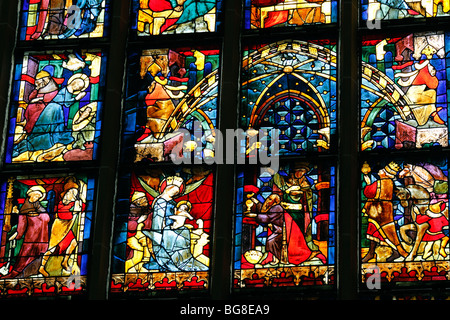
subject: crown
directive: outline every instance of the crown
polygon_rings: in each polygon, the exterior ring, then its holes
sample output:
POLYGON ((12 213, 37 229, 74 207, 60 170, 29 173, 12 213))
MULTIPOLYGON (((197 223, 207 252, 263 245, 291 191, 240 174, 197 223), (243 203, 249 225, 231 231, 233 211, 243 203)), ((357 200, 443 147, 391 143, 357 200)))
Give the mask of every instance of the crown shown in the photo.
POLYGON ((177 186, 180 190, 180 192, 181 194, 184 190, 184 181, 181 177, 177 176, 169 176, 163 180, 160 186, 160 192, 164 192, 162 191, 168 186, 173 185, 177 186))
POLYGON ((166 178, 167 185, 175 185, 179 187, 181 187, 183 183, 183 179, 181 177, 175 176, 170 176, 166 178))
POLYGON ((141 192, 134 192, 131 199, 132 202, 136 201, 138 199, 142 198, 146 196, 145 193, 141 192))
POLYGON ((385 168, 386 172, 392 175, 396 175, 401 169, 401 168, 398 164, 394 162, 390 162, 385 168))

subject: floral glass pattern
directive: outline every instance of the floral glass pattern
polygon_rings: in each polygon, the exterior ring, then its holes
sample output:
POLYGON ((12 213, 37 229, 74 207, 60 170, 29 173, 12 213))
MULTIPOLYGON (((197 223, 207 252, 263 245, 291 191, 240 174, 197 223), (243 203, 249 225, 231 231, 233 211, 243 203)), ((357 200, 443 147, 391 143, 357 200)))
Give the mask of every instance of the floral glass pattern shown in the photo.
POLYGON ((109 0, 78 0, 74 1, 64 0, 24 0, 22 6, 19 34, 20 40, 31 41, 37 40, 62 39, 91 38, 98 38, 106 36, 109 17, 109 0))
POLYGON ((15 176, 1 183, 0 196, 0 221, 1 227, 0 264, 0 285, 1 297, 48 296, 81 294, 86 292, 88 255, 90 244, 90 232, 93 215, 93 208, 95 180, 84 175, 75 174, 64 176, 15 176))
POLYGON ((277 172, 262 168, 246 168, 239 171, 237 178, 237 195, 235 219, 235 238, 233 287, 236 289, 317 286, 333 285, 335 281, 334 269, 335 257, 335 166, 302 162, 293 162, 282 164, 277 172))
POLYGON ((99 141, 101 124, 101 113, 103 106, 103 93, 106 56, 100 51, 96 50, 81 50, 77 51, 52 51, 45 53, 26 52, 15 65, 12 96, 6 152, 6 163, 30 163, 56 161, 83 161, 95 159, 99 141))
POLYGON ((146 169, 141 173, 134 172, 121 177, 118 207, 118 213, 116 217, 112 280, 111 293, 130 293, 173 292, 195 290, 206 290, 209 285, 210 265, 214 198, 213 193, 214 175, 210 167, 197 167, 184 168, 178 167, 154 167, 146 169))

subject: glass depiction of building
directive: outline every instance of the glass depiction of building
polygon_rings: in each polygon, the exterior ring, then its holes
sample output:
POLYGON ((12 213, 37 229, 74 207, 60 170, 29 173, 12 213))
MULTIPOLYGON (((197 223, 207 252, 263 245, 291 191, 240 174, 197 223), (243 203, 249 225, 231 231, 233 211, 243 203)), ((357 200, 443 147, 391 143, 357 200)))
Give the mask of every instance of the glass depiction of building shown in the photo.
POLYGON ((2 132, 0 195, 0 299, 125 299, 287 297, 294 299, 370 299, 447 298, 450 266, 448 208, 448 103, 449 1, 315 0, 122 0, 53 1, 17 0, 0 3, 0 23, 7 32, 2 33, 0 81, 2 132))

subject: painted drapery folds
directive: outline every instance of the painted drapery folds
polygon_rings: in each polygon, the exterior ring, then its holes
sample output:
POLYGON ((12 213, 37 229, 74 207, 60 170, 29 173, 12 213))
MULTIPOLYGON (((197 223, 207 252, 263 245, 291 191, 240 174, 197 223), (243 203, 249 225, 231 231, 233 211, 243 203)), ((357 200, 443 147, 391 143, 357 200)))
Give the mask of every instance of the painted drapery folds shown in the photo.
POLYGON ((0 297, 49 296, 86 293, 87 279, 87 265, 89 245, 90 230, 93 214, 94 185, 95 181, 85 175, 76 175, 62 176, 20 176, 12 177, 1 183, 0 196, 0 222, 1 226, 0 263, 0 297))
POLYGON ((101 123, 101 111, 103 107, 103 96, 105 56, 102 52, 95 50, 81 50, 77 51, 54 51, 45 53, 25 53, 18 61, 15 66, 6 153, 6 163, 30 163, 56 161, 83 161, 96 159, 101 123))
POLYGON ((119 182, 119 191, 118 212, 116 217, 111 289, 112 293, 173 292, 195 290, 207 290, 209 283, 213 213, 213 191, 214 177, 210 167, 175 167, 154 167, 145 169, 143 173, 132 173, 122 176, 119 182))
POLYGON ((22 12, 20 20, 19 33, 20 40, 31 41, 38 40, 61 39, 92 38, 104 37, 107 33, 107 29, 109 18, 109 0, 24 0, 22 6, 22 12))
POLYGON ((363 39, 362 54, 361 124, 361 136, 362 150, 391 149, 417 149, 437 146, 448 147, 448 89, 447 85, 448 73, 447 61, 446 57, 449 50, 449 34, 445 32, 422 32, 424 33, 393 34, 388 37, 367 37, 363 39))
POLYGON ((335 46, 328 41, 321 41, 307 42, 295 40, 286 40, 270 44, 245 47, 241 77, 241 115, 240 126, 245 130, 265 130, 278 129, 279 155, 298 155, 315 152, 328 152, 336 148, 335 138, 336 130, 336 61, 335 46))
POLYGON ((281 165, 277 173, 265 168, 244 169, 238 172, 237 181, 237 195, 235 219, 235 240, 233 288, 253 288, 315 286, 331 285, 335 283, 334 265, 335 257, 335 166, 302 162, 294 162, 281 165))
POLYGON ((313 24, 327 24, 337 22, 337 11, 338 1, 334 0, 244 0, 245 20, 245 29, 262 29, 274 27, 292 27, 313 24))
POLYGON ((361 0, 362 15, 362 19, 371 21, 378 20, 393 20, 409 18, 428 18, 449 16, 450 4, 448 1, 444 0, 361 0))
POLYGON ((185 156, 194 159, 201 159, 214 156, 214 148, 219 86, 219 50, 208 48, 164 48, 162 49, 151 49, 130 53, 128 61, 124 125, 123 159, 128 162, 147 163, 170 161, 172 156, 181 157, 185 156), (185 136, 189 132, 191 137, 185 136))
POLYGON ((447 280, 447 275, 450 268, 448 240, 449 236, 448 207, 448 162, 442 159, 424 160, 404 160, 395 159, 380 161, 366 161, 361 168, 361 181, 362 185, 361 194, 361 248, 362 282, 371 282, 374 276, 379 277, 381 284, 393 285, 399 282, 422 282, 447 280))
POLYGON ((223 0, 133 0, 133 4, 132 12, 133 22, 132 29, 136 32, 138 36, 147 36, 165 34, 216 32, 220 23, 223 0))

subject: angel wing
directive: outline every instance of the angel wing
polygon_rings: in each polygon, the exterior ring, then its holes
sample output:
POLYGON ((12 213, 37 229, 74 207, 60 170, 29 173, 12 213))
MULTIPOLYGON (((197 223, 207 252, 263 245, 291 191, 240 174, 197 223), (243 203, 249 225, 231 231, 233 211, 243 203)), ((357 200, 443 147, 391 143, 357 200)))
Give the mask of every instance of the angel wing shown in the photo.
POLYGON ((146 192, 155 198, 159 195, 159 192, 151 187, 146 183, 139 177, 138 179, 141 185, 145 190, 146 192))
MULTIPOLYGON (((182 195, 185 195, 193 191, 201 185, 206 178, 205 176, 204 178, 200 179, 200 180, 190 184, 186 185, 186 187, 182 195)), ((144 188, 146 192, 155 198, 158 196, 159 196, 159 192, 151 187, 140 178, 138 178, 139 181, 142 187, 144 188)))
POLYGON ((185 195, 193 191, 201 185, 206 178, 206 176, 200 180, 190 184, 186 185, 185 192, 184 190, 183 195, 185 195))

